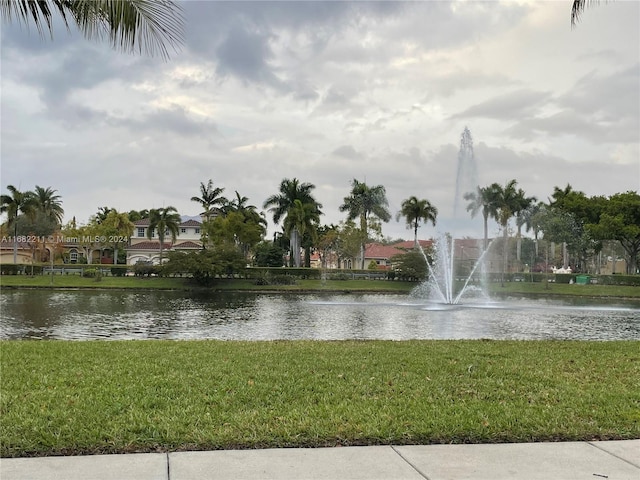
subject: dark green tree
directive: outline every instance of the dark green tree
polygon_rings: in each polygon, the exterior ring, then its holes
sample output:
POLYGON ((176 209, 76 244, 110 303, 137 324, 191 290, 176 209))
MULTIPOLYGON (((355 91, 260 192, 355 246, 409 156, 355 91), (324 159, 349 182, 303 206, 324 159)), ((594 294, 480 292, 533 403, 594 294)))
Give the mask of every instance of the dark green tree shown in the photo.
POLYGON ((418 245, 418 238, 417 233, 421 222, 427 223, 431 222, 435 226, 438 212, 437 208, 432 205, 427 199, 419 199, 415 196, 411 196, 411 197, 403 201, 401 205, 401 208, 396 217, 397 222, 402 217, 404 217, 408 228, 412 228, 414 232, 414 241, 416 248, 418 245))
POLYGON ((166 235, 170 235, 172 242, 175 242, 178 235, 181 218, 175 207, 171 206, 163 208, 150 210, 149 222, 149 226, 147 230, 147 236, 150 240, 156 232, 160 243, 160 266, 162 262, 164 243, 166 235))
POLYGON ((256 246, 255 249, 254 261, 256 266, 261 267, 282 267, 284 263, 284 250, 276 244, 270 241, 263 241, 256 246))
POLYGON ((35 219, 37 212, 37 203, 32 192, 20 192, 17 188, 12 185, 8 185, 7 189, 10 193, 10 195, 3 194, 0 198, 0 213, 7 213, 7 229, 13 230, 14 236, 13 240, 14 252, 14 264, 17 264, 17 251, 18 243, 16 238, 17 234, 18 219, 21 215, 25 215, 31 220, 35 219))
POLYGON ((604 205, 603 211, 597 223, 586 224, 587 230, 597 238, 603 240, 611 239, 619 241, 627 256, 627 274, 634 274, 640 269, 639 259, 640 253, 640 196, 637 192, 629 191, 610 196, 604 205))
POLYGON ((369 236, 370 220, 377 220, 387 222, 392 218, 388 208, 388 202, 385 187, 381 185, 369 187, 366 183, 353 179, 351 184, 352 188, 349 196, 344 198, 344 202, 339 208, 341 212, 348 212, 347 220, 360 219, 360 268, 364 270, 364 253, 369 236))
POLYGON ((469 201, 466 209, 471 213, 472 219, 481 211, 483 218, 483 228, 484 234, 483 239, 483 251, 486 251, 488 244, 488 219, 495 214, 495 204, 494 200, 495 194, 491 186, 485 187, 480 187, 478 186, 474 192, 467 192, 464 196, 465 200, 469 201))
POLYGON ((191 201, 199 203, 203 210, 202 215, 205 221, 209 221, 213 217, 221 213, 224 205, 228 203, 228 201, 225 197, 221 196, 225 189, 221 187, 213 187, 213 182, 210 178, 205 186, 205 184, 201 182, 200 187, 200 197, 195 196, 191 197, 191 201))
POLYGON ((308 183, 302 183, 296 178, 282 180, 279 189, 279 193, 271 196, 264 202, 263 207, 272 213, 274 223, 278 224, 283 218, 285 224, 284 233, 290 237, 291 243, 291 257, 296 267, 300 267, 300 258, 301 238, 298 228, 298 224, 293 217, 297 215, 301 214, 301 209, 308 213, 312 211, 319 217, 322 213, 321 211, 322 205, 316 201, 311 192, 315 189, 315 185, 308 183), (289 215, 293 215, 291 219, 288 219, 289 215), (300 204, 295 204, 297 199, 300 204))

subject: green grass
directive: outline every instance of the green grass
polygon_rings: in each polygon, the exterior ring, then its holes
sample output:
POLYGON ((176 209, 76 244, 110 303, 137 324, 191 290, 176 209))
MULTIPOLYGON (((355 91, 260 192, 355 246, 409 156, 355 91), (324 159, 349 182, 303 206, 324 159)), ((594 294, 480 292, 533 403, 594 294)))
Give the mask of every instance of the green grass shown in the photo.
POLYGON ((595 284, 584 285, 552 283, 547 284, 539 282, 506 282, 503 287, 500 283, 494 283, 490 284, 488 289, 490 294, 522 294, 536 296, 561 295, 592 297, 640 298, 640 287, 636 286, 600 285, 595 284))
MULTIPOLYGON (((55 275, 52 284, 50 276, 5 275, 0 277, 0 288, 84 288, 155 289, 169 289, 182 290, 201 289, 187 278, 165 278, 157 277, 147 278, 103 276, 100 281, 90 278, 84 278, 78 275, 55 275)), ((307 291, 408 293, 418 284, 411 282, 372 280, 298 280, 295 285, 271 285, 259 286, 251 279, 220 279, 210 288, 216 290, 269 291, 281 291, 302 292, 307 291)), ((489 284, 489 293, 494 294, 518 294, 538 296, 557 295, 587 296, 596 297, 640 298, 640 287, 634 286, 594 285, 575 285, 550 283, 546 289, 544 283, 518 282, 507 282, 503 288, 500 283, 489 284)))
POLYGON ((134 341, 119 342, 1 341, 0 454, 4 457, 42 455, 239 448, 390 444, 514 442, 640 438, 640 342, 478 341, 365 341, 315 342, 134 341))

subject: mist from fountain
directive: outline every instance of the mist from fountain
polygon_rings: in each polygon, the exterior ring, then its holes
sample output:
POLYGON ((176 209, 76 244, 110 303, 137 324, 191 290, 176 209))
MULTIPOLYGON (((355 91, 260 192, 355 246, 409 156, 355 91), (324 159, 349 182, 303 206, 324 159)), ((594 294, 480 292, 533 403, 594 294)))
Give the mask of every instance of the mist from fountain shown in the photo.
POLYGON ((490 248, 491 244, 482 253, 476 261, 464 281, 462 288, 458 292, 454 292, 456 280, 454 257, 455 247, 455 239, 450 239, 445 235, 441 235, 434 241, 434 260, 432 263, 422 248, 420 250, 428 267, 429 273, 428 279, 425 283, 430 294, 435 296, 434 300, 438 301, 444 304, 457 305, 469 288, 469 283, 476 273, 477 270, 483 266, 484 258, 490 248))

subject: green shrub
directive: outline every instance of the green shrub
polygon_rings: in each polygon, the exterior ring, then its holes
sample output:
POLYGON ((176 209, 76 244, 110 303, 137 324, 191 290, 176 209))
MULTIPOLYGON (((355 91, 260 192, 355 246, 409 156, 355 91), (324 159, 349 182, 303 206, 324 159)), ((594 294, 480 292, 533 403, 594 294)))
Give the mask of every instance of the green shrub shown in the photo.
POLYGON ((149 262, 139 262, 134 265, 133 271, 135 276, 140 277, 148 277, 153 275, 157 275, 159 272, 161 267, 154 265, 149 262))
POLYGON ((0 275, 16 275, 22 272, 22 265, 16 264, 1 264, 0 267, 0 275))
POLYGON ((98 275, 99 271, 95 268, 87 268, 83 270, 82 275, 83 277, 90 278, 96 278, 98 275))
POLYGON ((121 277, 125 276, 127 271, 128 267, 112 266, 110 269, 111 275, 114 276, 121 277))
POLYGON ((597 279, 597 283, 605 285, 613 285, 622 286, 626 285, 633 286, 640 286, 640 275, 613 274, 614 275, 601 275, 594 277, 597 279))

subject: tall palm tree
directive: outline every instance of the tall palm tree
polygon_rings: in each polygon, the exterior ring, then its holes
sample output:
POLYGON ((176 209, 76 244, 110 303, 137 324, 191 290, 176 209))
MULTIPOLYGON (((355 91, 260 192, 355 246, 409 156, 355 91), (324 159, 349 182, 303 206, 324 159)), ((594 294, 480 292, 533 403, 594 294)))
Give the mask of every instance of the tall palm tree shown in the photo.
POLYGON ((12 185, 8 185, 7 189, 12 195, 5 195, 0 196, 0 213, 7 213, 7 226, 10 230, 13 226, 14 234, 14 256, 14 264, 17 264, 17 249, 18 245, 17 238, 17 221, 20 214, 25 215, 32 220, 36 217, 37 205, 32 192, 20 192, 17 188, 12 185))
POLYGON ((258 213, 256 205, 247 205, 249 198, 241 195, 236 190, 235 192, 236 198, 228 202, 222 209, 224 213, 235 212, 240 213, 244 218, 244 223, 252 222, 258 225, 262 226, 266 229, 267 225, 267 221, 263 213, 258 213))
MULTIPOLYGON (((36 204, 37 214, 42 216, 52 224, 51 226, 52 230, 47 233, 51 234, 56 229, 60 227, 64 213, 60 196, 55 193, 58 191, 50 187, 44 188, 36 185, 33 195, 36 204)), ((41 260, 43 260, 43 255, 46 248, 46 239, 42 243, 41 260)))
POLYGON ((495 193, 490 186, 484 187, 479 187, 478 185, 475 192, 469 192, 464 195, 464 199, 470 202, 465 209, 471 213, 472 218, 476 216, 478 212, 482 212, 483 220, 484 237, 483 238, 483 253, 488 248, 488 218, 494 214, 494 199, 495 193))
POLYGON ((407 228, 413 228, 414 232, 414 243, 417 248, 418 242, 417 232, 421 221, 427 223, 431 222, 435 226, 438 212, 437 208, 432 205, 427 199, 419 199, 415 196, 411 196, 411 197, 403 201, 401 205, 401 210, 396 216, 397 222, 402 217, 406 219, 407 228))
POLYGON ((536 201, 537 201, 536 197, 527 197, 520 188, 518 191, 518 207, 515 212, 517 231, 516 260, 521 261, 521 250, 522 238, 521 233, 523 225, 527 232, 531 227, 531 217, 535 212, 536 201))
POLYGON ((150 210, 149 225, 147 232, 147 236, 150 240, 155 230, 156 231, 160 244, 160 257, 159 262, 162 266, 162 259, 164 243, 167 233, 171 236, 172 243, 175 242, 178 235, 181 218, 175 207, 171 206, 163 208, 155 209, 150 210))
POLYGON ((222 211, 223 206, 229 202, 225 197, 221 196, 225 189, 221 187, 214 188, 212 180, 210 178, 207 184, 200 182, 200 197, 195 196, 191 197, 191 200, 200 204, 204 210, 203 215, 206 221, 210 220, 212 216, 214 216, 222 211))
POLYGON ((86 38, 101 40, 106 37, 114 48, 126 52, 136 52, 152 55, 159 53, 161 57, 168 59, 168 46, 176 52, 183 42, 183 19, 182 8, 178 3, 166 0, 0 0, 0 13, 4 20, 10 22, 15 20, 28 26, 34 25, 42 37, 47 30, 52 38, 53 34, 52 22, 54 14, 61 18, 69 31, 69 19, 76 24, 78 28, 86 38))
MULTIPOLYGON (((315 185, 308 183, 302 183, 296 178, 292 179, 282 179, 279 189, 279 193, 269 197, 265 200, 263 207, 272 213, 274 223, 278 224, 280 220, 287 217, 295 204, 295 200, 299 200, 303 204, 311 204, 319 217, 322 213, 320 210, 323 205, 316 201, 311 192, 315 189, 315 185)), ((295 222, 290 222, 293 226, 290 232, 292 258, 293 258, 296 267, 300 267, 300 237, 295 222)))
POLYGON ((360 258, 361 256, 361 269, 364 269, 364 257, 366 244, 368 237, 369 218, 374 217, 382 221, 387 222, 391 219, 391 215, 388 209, 388 202, 384 186, 380 185, 370 187, 365 183, 353 178, 350 196, 344 198, 344 202, 339 208, 341 212, 348 212, 347 220, 354 220, 359 217, 360 223, 361 247, 360 258))
POLYGON ((493 217, 501 226, 503 231, 503 262, 501 280, 502 287, 504 284, 504 275, 507 263, 508 241, 508 221, 520 210, 524 193, 521 189, 516 189, 517 181, 514 179, 506 183, 504 187, 496 183, 492 184, 490 187, 494 194, 493 200, 494 204, 493 217))
POLYGON ((290 208, 284 222, 283 228, 286 234, 290 234, 295 230, 299 236, 300 241, 304 242, 306 235, 311 242, 304 245, 305 249, 305 266, 310 267, 310 251, 312 244, 317 238, 317 233, 320 217, 320 213, 314 203, 303 203, 300 199, 295 199, 293 204, 290 208))
POLYGON ((105 236, 113 240, 114 248, 114 265, 117 264, 118 256, 119 243, 123 243, 120 240, 124 238, 128 239, 133 234, 134 226, 133 222, 129 218, 128 213, 124 212, 120 213, 114 208, 109 211, 101 225, 105 236))
POLYGON ((63 209, 60 195, 55 194, 58 191, 50 187, 44 188, 36 185, 34 192, 34 198, 37 204, 38 210, 48 218, 55 220, 57 225, 61 224, 64 214, 64 209, 63 209))

